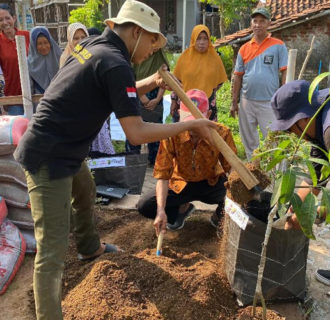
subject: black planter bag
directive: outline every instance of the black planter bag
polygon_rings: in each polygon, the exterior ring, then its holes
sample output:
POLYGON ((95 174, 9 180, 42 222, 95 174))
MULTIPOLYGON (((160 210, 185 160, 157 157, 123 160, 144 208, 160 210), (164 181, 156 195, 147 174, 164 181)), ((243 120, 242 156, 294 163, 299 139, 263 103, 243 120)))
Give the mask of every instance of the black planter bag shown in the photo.
MULTIPOLYGON (((267 247, 266 261, 262 285, 262 290, 265 300, 269 302, 278 301, 304 300, 306 287, 306 281, 305 281, 309 240, 300 230, 288 230, 273 227, 271 233, 267 247)), ((226 251, 225 255, 226 273, 230 284, 237 297, 239 304, 245 305, 252 304, 255 292, 259 262, 266 229, 266 224, 245 212, 249 219, 244 231, 226 213, 224 231, 227 236, 226 243, 226 251)))
POLYGON ((148 154, 116 154, 112 157, 125 157, 125 166, 112 167, 92 169, 92 171, 95 181, 95 185, 105 185, 114 187, 125 188, 129 189, 129 194, 141 194, 147 166, 147 160, 148 154))

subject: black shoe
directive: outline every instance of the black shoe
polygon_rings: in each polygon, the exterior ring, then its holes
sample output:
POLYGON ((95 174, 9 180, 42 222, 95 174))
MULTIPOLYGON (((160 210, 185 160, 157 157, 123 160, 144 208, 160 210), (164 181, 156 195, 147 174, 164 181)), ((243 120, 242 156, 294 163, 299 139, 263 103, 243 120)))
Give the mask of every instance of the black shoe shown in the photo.
POLYGON ((326 285, 330 286, 330 270, 326 270, 318 269, 315 274, 316 279, 326 285))
POLYGON ((179 213, 176 220, 173 224, 167 223, 167 229, 174 231, 175 230, 179 230, 183 228, 184 226, 185 221, 188 217, 189 215, 195 211, 195 207, 194 205, 190 203, 188 209, 182 214, 179 213))

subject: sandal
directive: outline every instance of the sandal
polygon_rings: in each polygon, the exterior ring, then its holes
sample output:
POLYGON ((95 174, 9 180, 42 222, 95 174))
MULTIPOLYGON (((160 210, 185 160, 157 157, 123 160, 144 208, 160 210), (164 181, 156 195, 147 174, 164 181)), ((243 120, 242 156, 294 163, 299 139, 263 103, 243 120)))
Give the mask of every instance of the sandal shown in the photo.
POLYGON ((97 255, 90 257, 87 258, 83 257, 83 255, 79 253, 78 254, 77 258, 81 261, 92 261, 104 254, 107 253, 114 253, 123 252, 123 250, 116 246, 112 244, 103 243, 101 244, 105 245, 105 249, 104 252, 99 255, 97 255))

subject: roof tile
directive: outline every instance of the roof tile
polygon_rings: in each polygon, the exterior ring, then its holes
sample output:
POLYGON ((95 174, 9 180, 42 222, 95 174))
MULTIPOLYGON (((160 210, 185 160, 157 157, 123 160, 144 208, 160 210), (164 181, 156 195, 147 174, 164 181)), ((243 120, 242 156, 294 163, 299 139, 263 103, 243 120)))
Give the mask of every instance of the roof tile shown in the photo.
MULTIPOLYGON (((330 0, 267 0, 265 6, 270 8, 272 19, 269 31, 271 31, 277 28, 293 22, 298 20, 302 20, 310 16, 317 14, 323 10, 330 9, 330 0)), ((232 41, 240 39, 245 37, 252 33, 251 28, 247 28, 230 35, 228 35, 221 39, 217 39, 214 45, 216 47, 227 44, 232 41)))

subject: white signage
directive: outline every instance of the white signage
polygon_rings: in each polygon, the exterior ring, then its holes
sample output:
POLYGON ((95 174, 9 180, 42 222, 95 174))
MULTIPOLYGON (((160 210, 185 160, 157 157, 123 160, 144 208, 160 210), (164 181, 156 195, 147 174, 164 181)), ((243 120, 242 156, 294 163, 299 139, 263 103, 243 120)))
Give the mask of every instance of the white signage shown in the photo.
POLYGON ((102 168, 113 167, 124 167, 125 165, 125 157, 108 157, 106 158, 102 158, 92 159, 87 161, 87 164, 90 169, 102 168))
POLYGON ((241 229, 245 230, 246 227, 249 219, 248 215, 247 215, 239 205, 230 199, 226 197, 225 202, 225 211, 230 217, 241 229))

